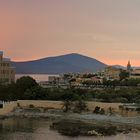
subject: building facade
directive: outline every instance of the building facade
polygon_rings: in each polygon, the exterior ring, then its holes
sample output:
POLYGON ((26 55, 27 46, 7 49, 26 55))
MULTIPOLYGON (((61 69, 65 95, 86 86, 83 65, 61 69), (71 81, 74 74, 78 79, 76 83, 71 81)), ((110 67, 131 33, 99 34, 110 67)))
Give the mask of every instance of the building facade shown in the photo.
POLYGON ((135 79, 140 79, 140 69, 135 69, 131 72, 130 77, 130 78, 135 79))
POLYGON ((130 74, 133 70, 133 69, 129 60, 127 66, 127 70, 130 74))
POLYGON ((132 79, 140 79, 140 69, 139 68, 135 69, 132 68, 130 61, 128 61, 127 68, 127 72, 129 72, 129 78, 132 79))
POLYGON ((5 58, 3 57, 3 53, 4 52, 0 51, 0 84, 9 84, 15 81, 15 70, 12 66, 11 68, 11 62, 9 58, 5 58))
POLYGON ((104 71, 104 75, 107 80, 120 80, 120 74, 122 70, 114 67, 113 66, 110 66, 106 67, 104 71))

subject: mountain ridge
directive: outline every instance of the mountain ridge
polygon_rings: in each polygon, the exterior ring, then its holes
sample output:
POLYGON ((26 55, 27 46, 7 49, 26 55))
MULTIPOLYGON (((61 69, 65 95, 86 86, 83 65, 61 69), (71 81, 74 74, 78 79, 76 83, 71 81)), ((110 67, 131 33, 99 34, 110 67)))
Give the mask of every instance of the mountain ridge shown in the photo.
POLYGON ((100 61, 94 58, 93 58, 79 54, 75 53, 70 53, 72 54, 68 54, 57 56, 41 58, 36 60, 25 61, 19 62, 12 62, 12 66, 16 67, 16 73, 19 74, 57 74, 68 73, 85 72, 97 72, 98 70, 102 70, 103 68, 107 66, 107 65, 100 61))

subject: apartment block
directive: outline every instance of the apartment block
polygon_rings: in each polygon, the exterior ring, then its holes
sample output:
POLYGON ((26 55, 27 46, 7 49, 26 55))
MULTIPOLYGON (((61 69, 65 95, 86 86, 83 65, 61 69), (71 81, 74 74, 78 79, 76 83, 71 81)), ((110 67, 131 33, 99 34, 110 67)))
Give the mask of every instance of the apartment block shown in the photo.
POLYGON ((4 52, 0 51, 0 84, 9 84, 13 82, 14 80, 15 82, 15 70, 12 66, 11 68, 11 60, 9 58, 5 58, 3 57, 3 53, 4 52))

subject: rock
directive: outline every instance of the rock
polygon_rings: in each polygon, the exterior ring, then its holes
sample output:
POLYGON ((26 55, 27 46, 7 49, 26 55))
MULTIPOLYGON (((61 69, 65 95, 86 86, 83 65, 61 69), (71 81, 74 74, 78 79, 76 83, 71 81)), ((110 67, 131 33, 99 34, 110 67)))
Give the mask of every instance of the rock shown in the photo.
POLYGON ((88 131, 88 135, 95 136, 102 136, 102 134, 100 134, 94 130, 90 131, 88 131))

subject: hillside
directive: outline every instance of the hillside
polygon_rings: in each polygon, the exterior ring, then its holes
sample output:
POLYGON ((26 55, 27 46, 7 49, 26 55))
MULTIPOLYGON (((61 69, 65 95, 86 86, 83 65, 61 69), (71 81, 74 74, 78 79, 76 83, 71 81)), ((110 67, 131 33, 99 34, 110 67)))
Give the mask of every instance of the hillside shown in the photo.
POLYGON ((12 62, 12 64, 16 69, 16 73, 19 74, 57 74, 68 73, 85 72, 95 72, 99 70, 101 70, 107 65, 103 63, 93 58, 92 58, 78 54, 73 53, 71 54, 63 55, 54 57, 50 57, 37 60, 32 61, 20 62, 12 62))

